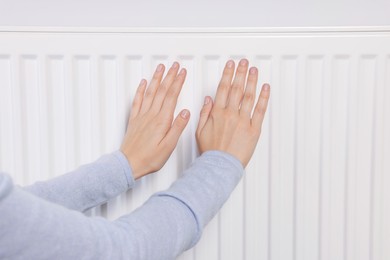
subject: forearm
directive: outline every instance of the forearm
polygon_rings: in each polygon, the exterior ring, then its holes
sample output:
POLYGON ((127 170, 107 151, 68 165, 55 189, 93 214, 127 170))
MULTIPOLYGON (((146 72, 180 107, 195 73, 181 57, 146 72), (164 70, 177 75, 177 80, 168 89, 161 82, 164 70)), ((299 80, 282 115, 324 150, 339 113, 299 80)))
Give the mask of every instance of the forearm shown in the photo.
POLYGON ((25 190, 44 199, 64 206, 73 210, 83 211, 101 204, 125 191, 134 185, 134 181, 130 167, 124 155, 119 150, 112 153, 102 156, 93 163, 86 164, 73 171, 49 180, 41 182, 37 182, 32 185, 24 187, 25 190))
POLYGON ((172 184, 170 188, 165 191, 159 192, 153 196, 168 197, 181 201, 192 212, 198 227, 198 231, 190 246, 193 246, 199 239, 203 229, 216 214, 227 200, 234 189, 237 185, 244 173, 244 168, 238 159, 227 153, 219 151, 209 151, 204 153, 194 162, 190 168, 185 171, 182 177, 172 184))
POLYGON ((186 250, 194 246, 200 238, 204 228, 220 209, 226 201, 240 180, 244 172, 242 165, 236 158, 226 153, 218 151, 209 151, 200 156, 184 173, 182 177, 172 184, 170 188, 164 191, 155 194, 142 206, 132 213, 119 218, 116 222, 117 225, 137 228, 137 234, 143 234, 138 238, 142 239, 144 247, 139 247, 140 255, 148 257, 140 259, 173 259, 186 250))
POLYGON ((242 166, 235 158, 220 152, 207 152, 195 161, 179 180, 174 183, 168 190, 155 194, 143 205, 135 211, 112 222, 99 217, 89 218, 78 212, 70 210, 37 197, 17 188, 1 188, 5 184, 0 182, 0 211, 4 213, 0 221, 0 229, 3 233, 0 237, 0 244, 4 245, 0 250, 0 258, 12 257, 18 259, 29 258, 50 259, 54 258, 73 259, 173 259, 181 253, 194 245, 199 239, 204 227, 221 207, 237 184, 243 172, 242 166))
POLYGON ((0 175, 0 211, 3 215, 0 219, 0 259, 98 259, 98 257, 109 259, 104 251, 113 241, 110 240, 110 222, 101 218, 89 218, 79 212, 68 209, 62 206, 48 201, 38 197, 17 187, 12 186, 12 182, 8 175, 0 175))
POLYGON ((190 244, 189 240, 181 240, 182 229, 194 234, 196 230, 196 226, 189 210, 184 210, 179 202, 162 199, 150 199, 136 214, 131 214, 120 220, 112 222, 100 217, 88 217, 79 212, 68 209, 35 196, 18 188, 14 188, 6 197, 0 200, 0 211, 3 215, 0 219, 0 259, 141 259, 174 259, 173 253, 177 254, 190 244))

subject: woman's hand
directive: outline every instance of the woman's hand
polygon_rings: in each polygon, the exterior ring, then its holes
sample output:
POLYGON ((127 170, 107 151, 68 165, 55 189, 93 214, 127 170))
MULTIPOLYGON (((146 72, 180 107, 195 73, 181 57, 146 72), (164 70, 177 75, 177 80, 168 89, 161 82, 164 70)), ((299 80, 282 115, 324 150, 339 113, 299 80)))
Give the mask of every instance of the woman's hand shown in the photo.
POLYGON ((196 136, 199 149, 201 153, 210 150, 218 150, 226 152, 234 156, 240 160, 245 168, 254 152, 254 151, 261 132, 261 128, 270 95, 270 87, 267 83, 262 86, 261 92, 252 115, 252 111, 256 98, 256 87, 258 79, 258 70, 254 67, 250 68, 248 77, 247 78, 248 62, 246 59, 242 59, 239 64, 233 81, 232 82, 235 66, 232 60, 228 61, 224 69, 222 77, 219 84, 214 105, 211 97, 207 96, 203 107, 201 111, 198 127, 196 132, 196 136), (247 81, 245 86, 246 76, 247 81))
POLYGON ((120 149, 126 156, 132 168, 134 178, 137 179, 143 176, 161 169, 171 154, 175 147, 182 132, 189 121, 190 115, 189 110, 182 110, 173 122, 175 108, 177 103, 177 99, 186 77, 186 71, 183 67, 178 75, 179 65, 176 61, 172 66, 163 80, 162 79, 165 67, 161 63, 157 68, 147 89, 146 87, 147 83, 144 79, 141 81, 134 99, 126 133, 120 149))

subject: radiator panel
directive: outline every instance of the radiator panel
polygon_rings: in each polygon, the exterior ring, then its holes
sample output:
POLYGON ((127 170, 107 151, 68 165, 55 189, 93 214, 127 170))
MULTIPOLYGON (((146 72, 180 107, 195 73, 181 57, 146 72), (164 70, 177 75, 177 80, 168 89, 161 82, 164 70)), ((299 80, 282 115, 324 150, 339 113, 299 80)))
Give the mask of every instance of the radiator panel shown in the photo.
POLYGON ((198 155, 194 135, 204 95, 214 95, 226 59, 249 58, 250 64, 260 67, 259 85, 268 81, 272 88, 271 100, 262 131, 262 136, 244 177, 220 212, 205 229, 202 239, 196 247, 184 253, 179 259, 376 259, 381 260, 390 259, 390 136, 390 32, 353 32, 245 33, 226 31, 218 33, 184 32, 169 33, 127 32, 1 32, 0 71, 0 168, 13 176, 15 183, 23 185, 50 178, 71 170, 119 147, 125 131, 131 102, 139 82, 143 77, 149 80, 158 62, 169 66, 176 60, 189 71, 180 97, 176 113, 186 107, 192 112, 191 120, 183 134, 175 151, 161 171, 138 181, 134 189, 87 213, 113 219, 138 207, 154 192, 167 188, 198 155))

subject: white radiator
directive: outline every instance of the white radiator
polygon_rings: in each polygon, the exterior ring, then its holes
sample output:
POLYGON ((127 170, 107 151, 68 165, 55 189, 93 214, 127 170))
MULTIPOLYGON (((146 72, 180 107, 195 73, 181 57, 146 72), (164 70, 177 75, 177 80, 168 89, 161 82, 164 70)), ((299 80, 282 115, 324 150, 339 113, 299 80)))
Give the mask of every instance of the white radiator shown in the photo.
POLYGON ((88 213, 102 215, 112 219, 130 211, 144 202, 152 193, 168 187, 198 155, 194 135, 204 95, 214 95, 225 62, 230 58, 237 61, 244 56, 260 69, 260 84, 270 82, 272 88, 270 106, 263 128, 260 142, 243 179, 221 211, 207 227, 198 245, 182 255, 180 259, 264 260, 363 259, 390 260, 390 28, 290 29, 148 29, 94 28, 2 28, 0 33, 0 168, 13 176, 15 182, 23 185, 56 176, 96 159, 101 155, 119 148, 124 132, 132 98, 142 77, 150 78, 156 65, 161 62, 168 66, 177 59, 189 72, 178 104, 178 109, 189 108, 192 114, 191 120, 171 158, 160 172, 143 178, 132 191, 88 213))

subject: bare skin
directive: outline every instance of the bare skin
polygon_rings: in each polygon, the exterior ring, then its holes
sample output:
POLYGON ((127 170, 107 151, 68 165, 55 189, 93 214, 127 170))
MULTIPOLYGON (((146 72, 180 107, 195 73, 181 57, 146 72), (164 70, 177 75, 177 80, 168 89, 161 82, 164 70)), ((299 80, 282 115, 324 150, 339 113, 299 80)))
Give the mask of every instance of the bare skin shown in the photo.
MULTIPOLYGON (((264 84, 252 115, 252 111, 256 100, 256 88, 258 77, 258 69, 252 66, 247 77, 249 62, 244 58, 239 64, 234 77, 235 65, 233 61, 228 61, 219 84, 214 103, 211 97, 207 96, 201 113, 196 134, 197 143, 201 153, 211 150, 218 150, 226 152, 238 158, 245 167, 248 163, 254 151, 261 132, 261 127, 267 107, 270 91, 269 84, 264 84)), ((186 109, 182 110, 174 120, 174 112, 180 92, 186 78, 186 70, 182 69, 179 74, 179 65, 176 61, 162 80, 165 68, 162 64, 158 66, 148 87, 146 80, 142 80, 139 86, 133 103, 126 134, 120 149, 127 158, 132 168, 135 180, 136 179, 161 169, 170 156, 177 144, 179 138, 190 118, 190 112, 186 109)))
POLYGON ((177 102, 178 97, 186 77, 186 71, 183 67, 179 73, 179 65, 176 61, 169 70, 164 79, 162 79, 164 72, 164 65, 160 64, 157 68, 147 89, 146 87, 147 83, 144 79, 141 81, 134 99, 126 133, 120 149, 126 156, 132 168, 134 178, 137 179, 143 176, 161 169, 175 148, 181 134, 188 122, 190 117, 190 112, 186 109, 181 111, 174 121, 174 112, 177 102))
POLYGON ((251 67, 247 76, 249 62, 243 58, 239 63, 233 80, 235 63, 232 61, 228 61, 224 69, 223 75, 219 84, 216 95, 214 105, 211 97, 206 97, 204 105, 202 109, 196 135, 198 146, 201 153, 210 150, 218 150, 226 152, 234 156, 239 159, 245 168, 254 152, 257 143, 261 133, 261 128, 267 107, 270 94, 270 87, 267 83, 263 85, 253 113, 252 112, 256 99, 256 89, 258 78, 258 71, 256 67, 251 67))

